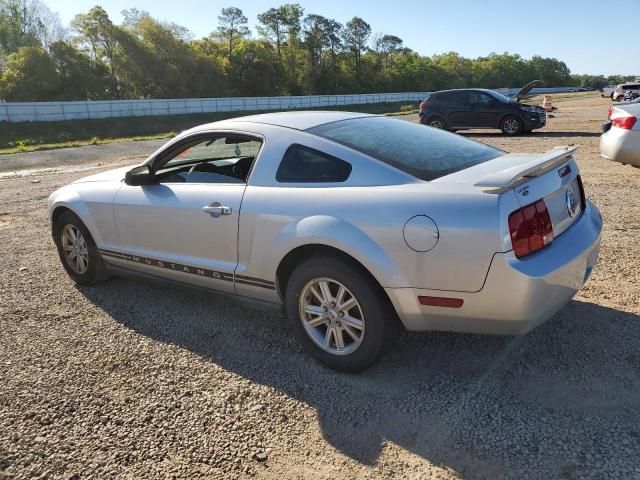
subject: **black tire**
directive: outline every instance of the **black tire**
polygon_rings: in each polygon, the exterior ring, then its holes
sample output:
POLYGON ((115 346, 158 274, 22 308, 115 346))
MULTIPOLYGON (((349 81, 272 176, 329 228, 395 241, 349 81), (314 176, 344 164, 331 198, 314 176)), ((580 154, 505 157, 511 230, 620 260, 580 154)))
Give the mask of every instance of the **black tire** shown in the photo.
POLYGON ((511 116, 506 117, 501 121, 500 128, 503 134, 509 136, 515 136, 520 134, 524 131, 524 126, 522 120, 516 116, 511 116))
POLYGON ((429 118, 427 122, 425 124, 428 126, 435 128, 446 130, 448 129, 446 121, 442 117, 436 116, 434 116, 429 118))
MULTIPOLYGON (((305 261, 294 270, 288 281, 285 294, 285 302, 288 318, 295 334, 307 352, 318 361, 336 370, 352 373, 360 372, 371 366, 378 359, 393 345, 400 331, 400 322, 383 289, 358 267, 335 258, 327 257, 317 257, 305 261), (361 333, 361 342, 355 350, 347 354, 331 353, 318 345, 304 326, 301 311, 301 297, 307 286, 318 279, 328 279, 342 284, 358 303, 362 314, 364 327, 361 333)), ((329 324, 317 326, 317 331, 322 338, 329 327, 329 324)), ((348 340, 352 339, 341 331, 340 335, 348 340)), ((339 327, 341 317, 334 318, 339 327)), ((325 317, 330 321, 328 312, 325 317)), ((347 314, 352 315, 353 309, 347 314)))
POLYGON ((82 221, 72 211, 67 211, 58 218, 53 226, 53 237, 57 248, 61 263, 70 277, 78 284, 83 285, 88 285, 98 283, 106 278, 105 267, 92 236, 82 221), (80 232, 85 242, 88 255, 88 261, 84 270, 80 271, 76 270, 72 261, 68 259, 63 246, 63 234, 67 226, 73 226, 80 232))

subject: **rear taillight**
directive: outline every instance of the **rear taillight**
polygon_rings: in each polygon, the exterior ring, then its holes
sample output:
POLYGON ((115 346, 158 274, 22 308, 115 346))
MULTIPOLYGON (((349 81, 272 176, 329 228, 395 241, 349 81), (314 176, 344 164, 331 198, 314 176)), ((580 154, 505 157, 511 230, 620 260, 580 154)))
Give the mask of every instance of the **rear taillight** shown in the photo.
POLYGON ((550 216, 544 200, 539 200, 538 202, 524 207, 510 214, 508 221, 512 243, 515 255, 519 258, 523 257, 541 249, 553 241, 553 230, 550 216))
POLYGON ((422 110, 426 107, 427 104, 426 101, 424 101, 419 104, 419 109, 422 110))
POLYGON ((616 118, 612 120, 612 126, 613 126, 624 129, 628 129, 628 130, 632 129, 635 124, 637 120, 637 117, 633 116, 630 116, 626 117, 622 117, 616 118))

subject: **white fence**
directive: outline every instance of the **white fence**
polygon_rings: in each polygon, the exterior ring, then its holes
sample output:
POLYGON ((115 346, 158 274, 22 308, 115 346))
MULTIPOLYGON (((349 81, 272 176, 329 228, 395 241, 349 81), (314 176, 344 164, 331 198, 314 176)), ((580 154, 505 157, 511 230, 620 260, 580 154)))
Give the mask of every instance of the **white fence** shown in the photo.
POLYGON ((393 93, 303 96, 253 97, 209 98, 195 99, 160 99, 138 100, 46 102, 14 102, 0 103, 0 121, 20 122, 27 121, 48 121, 121 117, 169 115, 218 112, 280 110, 332 107, 346 105, 398 102, 419 102, 425 98, 427 92, 411 92, 409 93, 393 93))
MULTIPOLYGON (((29 121, 50 121, 145 116, 172 115, 217 112, 281 110, 332 107, 348 105, 401 102, 418 102, 424 99, 428 92, 410 92, 408 93, 389 93, 338 95, 254 97, 207 98, 197 99, 167 99, 100 101, 38 102, 14 102, 0 103, 0 121, 20 122, 29 121)), ((570 91, 569 86, 559 88, 534 88, 532 93, 549 93, 570 91)), ((519 90, 516 88, 496 90, 506 94, 513 94, 519 90)))

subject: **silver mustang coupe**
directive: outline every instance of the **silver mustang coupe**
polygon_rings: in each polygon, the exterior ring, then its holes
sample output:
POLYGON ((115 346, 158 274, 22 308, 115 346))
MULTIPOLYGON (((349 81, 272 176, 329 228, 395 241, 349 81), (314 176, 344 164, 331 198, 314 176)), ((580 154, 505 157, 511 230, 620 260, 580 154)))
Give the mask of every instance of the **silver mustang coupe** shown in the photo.
POLYGON ((524 334, 559 311, 585 283, 597 261, 602 224, 598 209, 586 199, 572 148, 557 148, 545 154, 510 154, 445 131, 385 117, 339 112, 295 112, 258 115, 203 125, 180 134, 138 166, 117 169, 90 176, 56 190, 48 200, 53 237, 65 270, 78 284, 96 283, 111 274, 138 274, 226 293, 285 310, 295 333, 310 355, 336 369, 354 372, 367 368, 389 347, 400 329, 500 334, 524 334))

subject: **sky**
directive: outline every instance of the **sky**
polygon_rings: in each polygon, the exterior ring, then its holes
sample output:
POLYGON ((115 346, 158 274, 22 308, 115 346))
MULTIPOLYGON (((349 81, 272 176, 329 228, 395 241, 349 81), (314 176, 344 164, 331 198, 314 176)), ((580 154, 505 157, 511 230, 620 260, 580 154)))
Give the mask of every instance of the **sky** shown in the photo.
MULTIPOLYGON (((397 35, 403 39, 406 46, 424 55, 455 51, 466 57, 486 56, 490 53, 517 53, 526 58, 536 55, 556 58, 565 62, 573 73, 640 75, 640 58, 636 28, 621 19, 620 3, 598 0, 393 0, 232 0, 223 2, 208 0, 101 0, 45 0, 48 6, 59 13, 63 21, 67 25, 76 14, 87 11, 96 4, 100 4, 117 24, 122 21, 121 10, 133 7, 147 11, 155 18, 176 23, 191 30, 197 38, 207 35, 216 28, 220 9, 229 6, 241 8, 247 17, 254 36, 257 14, 283 3, 299 3, 307 13, 316 13, 345 23, 355 16, 361 17, 371 25, 372 31, 397 35)), ((640 0, 627 0, 628 12, 640 10, 640 0)))

